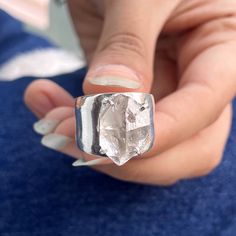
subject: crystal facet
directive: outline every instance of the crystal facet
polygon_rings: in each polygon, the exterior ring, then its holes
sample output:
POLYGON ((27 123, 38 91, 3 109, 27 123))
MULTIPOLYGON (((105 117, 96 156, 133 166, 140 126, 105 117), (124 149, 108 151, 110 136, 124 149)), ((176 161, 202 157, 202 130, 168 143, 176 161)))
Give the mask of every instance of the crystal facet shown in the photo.
POLYGON ((118 165, 122 165, 135 156, 142 154, 150 149, 153 143, 154 136, 153 115, 153 99, 151 95, 142 93, 114 93, 112 94, 103 94, 97 95, 92 104, 89 101, 83 100, 83 106, 78 106, 76 114, 78 120, 76 121, 90 123, 87 121, 91 120, 93 124, 85 124, 85 126, 93 130, 93 140, 91 144, 91 148, 86 147, 83 145, 88 143, 85 139, 86 135, 82 135, 86 131, 77 130, 77 140, 78 146, 87 152, 102 156, 107 156, 118 165), (81 111, 82 107, 85 106, 87 101, 87 115, 86 110, 81 111), (90 115, 92 119, 88 119, 90 115))

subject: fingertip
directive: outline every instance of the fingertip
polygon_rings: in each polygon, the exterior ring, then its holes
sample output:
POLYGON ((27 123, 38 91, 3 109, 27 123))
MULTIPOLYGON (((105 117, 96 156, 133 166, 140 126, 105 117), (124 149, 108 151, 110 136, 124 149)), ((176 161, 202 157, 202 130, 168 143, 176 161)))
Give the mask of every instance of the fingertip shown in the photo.
POLYGON ((34 81, 33 82, 29 84, 25 91, 24 96, 24 100, 26 105, 38 118, 42 118, 46 113, 54 107, 54 105, 47 95, 48 94, 44 92, 45 88, 50 89, 51 84, 46 80, 42 79, 34 81))
POLYGON ((72 96, 66 91, 54 82, 49 80, 43 79, 38 79, 40 80, 36 80, 29 84, 29 85, 26 89, 24 95, 24 99, 25 103, 30 110, 38 117, 40 118, 42 117, 52 109, 59 106, 73 106, 74 102, 74 100, 72 96))

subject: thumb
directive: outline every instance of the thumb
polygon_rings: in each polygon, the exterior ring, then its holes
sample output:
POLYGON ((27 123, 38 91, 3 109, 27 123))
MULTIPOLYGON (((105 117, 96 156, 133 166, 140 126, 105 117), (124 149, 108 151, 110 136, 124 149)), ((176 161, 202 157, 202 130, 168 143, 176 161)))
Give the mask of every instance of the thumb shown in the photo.
POLYGON ((146 1, 146 0, 121 0, 117 1, 105 1, 104 26, 97 47, 95 54, 84 83, 84 92, 87 94, 105 92, 119 92, 130 91, 149 92, 151 87, 153 75, 153 68, 156 42, 162 28, 172 11, 179 1, 153 0, 146 1))

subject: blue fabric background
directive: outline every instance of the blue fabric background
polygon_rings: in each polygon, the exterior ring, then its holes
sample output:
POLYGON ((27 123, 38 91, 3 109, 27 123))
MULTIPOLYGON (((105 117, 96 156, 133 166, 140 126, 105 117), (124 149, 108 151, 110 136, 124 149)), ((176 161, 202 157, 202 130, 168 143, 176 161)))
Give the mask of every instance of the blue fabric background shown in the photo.
MULTIPOLYGON (((71 167, 72 159, 56 152, 45 148, 40 145, 40 136, 33 132, 32 125, 36 120, 23 104, 22 98, 25 87, 35 78, 22 78, 13 82, 0 82, 0 236, 7 236, 112 236, 176 236, 236 236, 236 120, 235 116, 231 135, 226 150, 222 164, 211 174, 206 177, 188 181, 183 181, 171 187, 160 187, 146 186, 121 182, 99 173, 94 172, 88 168, 75 168, 71 167)), ((24 50, 23 46, 14 45, 18 50, 4 52, 6 56, 1 57, 2 51, 7 48, 3 41, 5 35, 15 27, 19 29, 19 24, 0 11, 0 56, 2 62, 17 53, 24 50), (14 26, 2 30, 10 20, 14 26)), ((81 70, 72 74, 59 76, 51 79, 62 85, 75 96, 82 95, 81 85, 85 70, 81 70)), ((25 35, 26 38, 30 37, 32 41, 31 49, 40 46, 49 46, 44 40, 31 35, 25 35)), ((234 103, 234 112, 236 112, 236 103, 234 103)), ((24 40, 19 43, 24 45, 24 40)))
POLYGON ((26 52, 31 51, 32 49, 36 49, 52 47, 54 46, 51 43, 44 39, 24 31, 23 28, 22 24, 14 19, 8 15, 3 11, 0 8, 0 65, 4 63, 15 55, 26 52))

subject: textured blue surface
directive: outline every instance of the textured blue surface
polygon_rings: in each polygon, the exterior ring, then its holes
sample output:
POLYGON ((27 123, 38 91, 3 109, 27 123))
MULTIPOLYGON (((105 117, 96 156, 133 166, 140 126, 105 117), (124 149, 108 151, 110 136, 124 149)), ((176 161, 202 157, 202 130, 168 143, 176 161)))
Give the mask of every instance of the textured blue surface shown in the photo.
POLYGON ((23 25, 8 15, 3 11, 0 8, 0 64, 2 64, 12 57, 14 55, 30 51, 33 49, 38 49, 43 48, 52 47, 52 44, 46 40, 42 38, 36 36, 32 34, 26 33, 23 29, 23 25))
MULTIPOLYGON (((121 182, 99 173, 94 172, 88 168, 75 168, 71 167, 72 159, 56 152, 45 148, 40 145, 40 136, 33 132, 32 125, 36 120, 23 104, 22 98, 25 87, 34 78, 23 78, 13 82, 0 82, 0 236, 7 236, 101 236, 192 236, 236 236, 236 116, 234 120, 234 124, 222 163, 213 173, 206 177, 188 181, 183 181, 171 187, 166 188, 140 185, 121 182)), ((85 71, 83 70, 69 75, 65 75, 52 79, 63 86, 75 96, 82 95, 81 84, 85 71)), ((236 102, 233 110, 236 112, 236 102)))

